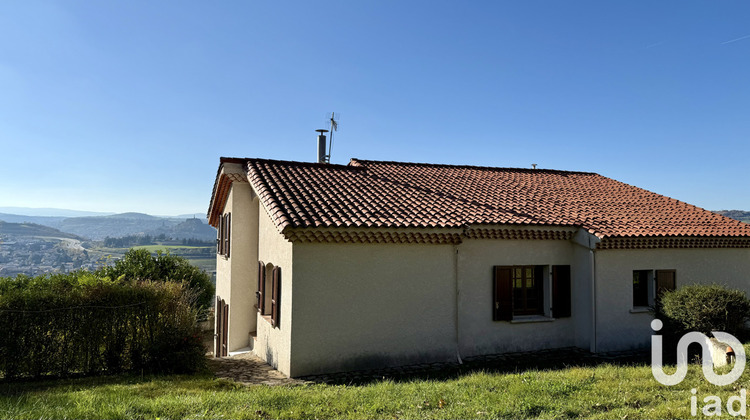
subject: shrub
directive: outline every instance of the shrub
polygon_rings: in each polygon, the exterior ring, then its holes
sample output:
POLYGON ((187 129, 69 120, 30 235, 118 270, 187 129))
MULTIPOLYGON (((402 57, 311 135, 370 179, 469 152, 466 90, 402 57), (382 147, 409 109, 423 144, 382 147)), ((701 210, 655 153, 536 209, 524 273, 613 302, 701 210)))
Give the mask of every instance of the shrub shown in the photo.
POLYGON ((32 376, 110 373, 130 370, 152 372, 190 372, 203 368, 205 350, 202 346, 197 328, 194 292, 181 283, 141 281, 114 281, 97 273, 78 271, 72 273, 33 277, 22 276, 0 279, 0 350, 0 374, 7 378, 32 376))
POLYGON ((677 335, 681 335, 689 331, 696 331, 708 334, 712 331, 724 331, 739 337, 745 335, 745 324, 750 318, 750 302, 743 291, 728 288, 715 284, 709 285, 688 285, 673 291, 669 291, 662 294, 655 308, 655 316, 665 322, 665 325, 677 335))
POLYGON ((111 267, 102 268, 102 275, 110 278, 128 281, 139 280, 185 282, 196 294, 196 304, 199 310, 204 311, 211 307, 215 289, 208 274, 199 268, 192 265, 182 257, 159 253, 155 256, 145 249, 131 249, 111 267))

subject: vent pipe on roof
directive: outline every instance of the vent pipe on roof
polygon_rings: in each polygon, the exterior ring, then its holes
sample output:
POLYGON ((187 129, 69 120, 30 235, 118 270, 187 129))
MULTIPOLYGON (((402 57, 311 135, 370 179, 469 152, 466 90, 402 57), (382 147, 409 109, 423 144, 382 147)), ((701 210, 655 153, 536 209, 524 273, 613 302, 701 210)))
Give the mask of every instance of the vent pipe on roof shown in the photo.
POLYGON ((325 133, 329 131, 324 129, 323 129, 319 129, 315 131, 318 132, 317 141, 317 163, 329 163, 328 159, 330 159, 326 153, 326 137, 325 133))

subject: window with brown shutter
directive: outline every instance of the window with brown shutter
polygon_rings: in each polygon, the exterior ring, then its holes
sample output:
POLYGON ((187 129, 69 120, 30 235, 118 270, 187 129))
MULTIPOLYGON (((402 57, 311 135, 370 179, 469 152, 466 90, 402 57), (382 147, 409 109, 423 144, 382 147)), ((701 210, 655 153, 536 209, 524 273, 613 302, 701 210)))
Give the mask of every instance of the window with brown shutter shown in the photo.
POLYGON ((258 272, 257 281, 256 300, 257 298, 256 306, 259 313, 264 314, 264 296, 265 272, 265 265, 262 261, 258 261, 258 272))
POLYGON ((552 289, 553 293, 552 300, 552 316, 555 318, 571 317, 571 273, 569 265, 552 265, 552 289))
POLYGON ((217 253, 226 257, 229 257, 230 251, 231 222, 231 213, 227 213, 219 218, 219 225, 217 229, 217 253))
POLYGON ((508 321, 512 320, 513 314, 513 286, 511 281, 512 267, 506 266, 494 266, 493 293, 494 298, 493 303, 493 320, 498 321, 508 321))
POLYGON ((272 286, 271 309, 271 325, 274 327, 280 326, 279 322, 280 308, 280 298, 281 276, 281 267, 274 267, 272 274, 272 286))

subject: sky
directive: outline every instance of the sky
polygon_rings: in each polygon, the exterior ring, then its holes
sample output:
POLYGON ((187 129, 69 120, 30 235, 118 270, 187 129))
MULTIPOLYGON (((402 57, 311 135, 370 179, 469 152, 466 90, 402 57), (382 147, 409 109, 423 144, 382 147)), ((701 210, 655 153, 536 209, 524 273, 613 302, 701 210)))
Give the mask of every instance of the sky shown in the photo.
POLYGON ((416 1, 154 1, 27 0, 0 2, 0 206, 45 207, 107 212, 139 212, 172 215, 207 211, 220 156, 312 161, 316 159, 315 129, 324 128, 328 112, 340 115, 332 151, 332 163, 347 164, 350 158, 505 167, 531 167, 594 172, 711 210, 750 209, 750 2, 744 1, 416 1))

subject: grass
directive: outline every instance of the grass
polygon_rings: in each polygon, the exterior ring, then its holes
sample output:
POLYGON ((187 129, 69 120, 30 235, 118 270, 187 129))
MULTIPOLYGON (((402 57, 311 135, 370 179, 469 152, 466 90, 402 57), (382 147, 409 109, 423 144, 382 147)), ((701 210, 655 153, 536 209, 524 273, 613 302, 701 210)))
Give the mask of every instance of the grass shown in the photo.
POLYGON ((160 250, 163 251, 174 249, 202 249, 206 248, 215 249, 215 246, 198 246, 176 245, 144 245, 140 246, 135 246, 131 248, 136 249, 145 249, 151 252, 156 252, 160 250))
POLYGON ((722 417, 727 419, 726 401, 750 383, 750 374, 745 374, 734 384, 723 388, 711 385, 703 378, 699 365, 692 365, 685 381, 673 387, 662 386, 653 379, 649 365, 601 365, 594 367, 575 367, 553 370, 532 370, 510 373, 472 372, 441 380, 414 379, 397 382, 386 380, 360 385, 335 385, 313 384, 268 387, 263 385, 245 386, 228 381, 215 379, 209 374, 140 377, 131 375, 38 382, 0 384, 0 418, 32 419, 59 418, 225 418, 248 419, 281 418, 381 418, 385 419, 520 418, 610 418, 625 419, 692 418, 690 411, 691 388, 697 388, 699 418, 708 418, 701 413, 704 397, 717 394, 723 401, 722 417))

